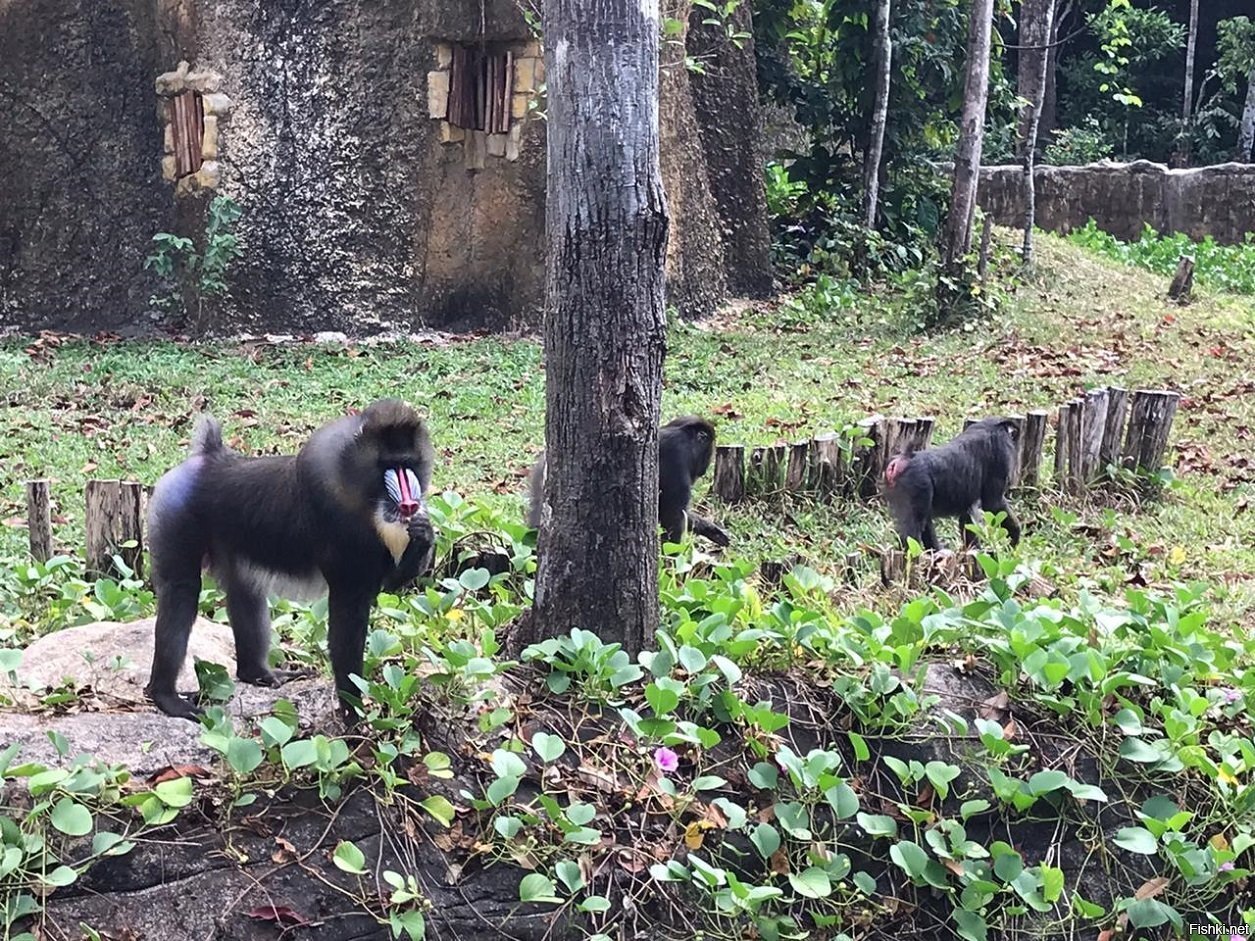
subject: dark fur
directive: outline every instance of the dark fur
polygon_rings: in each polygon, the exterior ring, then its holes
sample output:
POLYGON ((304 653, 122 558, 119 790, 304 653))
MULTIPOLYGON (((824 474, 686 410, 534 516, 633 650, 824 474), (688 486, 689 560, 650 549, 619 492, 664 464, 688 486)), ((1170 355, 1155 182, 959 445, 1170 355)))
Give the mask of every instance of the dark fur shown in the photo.
MULTIPOLYGON (((688 511, 694 483, 708 471, 715 449, 715 428, 709 421, 693 416, 675 418, 659 429, 659 516, 666 542, 680 543, 688 527, 721 547, 729 544, 729 534, 715 523, 688 511)), ((539 528, 546 466, 543 451, 531 471, 528 522, 533 528, 539 528)))
POLYGON ((418 513, 405 523, 384 488, 384 469, 404 466, 415 472, 424 495, 429 487, 433 454, 425 427, 416 412, 398 400, 380 400, 358 414, 319 427, 296 456, 244 457, 224 447, 219 423, 203 416, 196 429, 189 458, 159 479, 150 502, 148 535, 158 606, 153 667, 147 692, 156 705, 169 715, 193 718, 198 709, 175 689, 196 614, 203 566, 210 568, 224 593, 235 641, 238 679, 258 685, 277 685, 282 679, 269 669, 270 627, 267 593, 285 582, 305 588, 313 596, 329 594, 329 646, 336 687, 341 694, 358 695, 349 674, 361 674, 369 611, 381 589, 396 590, 429 568, 435 536, 420 496, 418 513), (397 561, 382 539, 385 529, 405 548, 397 561))
POLYGON ((903 548, 912 537, 929 550, 940 549, 934 528, 934 519, 938 517, 958 517, 964 544, 973 545, 977 540, 966 528, 982 511, 1006 514, 1003 523, 1013 545, 1018 544, 1021 529, 1006 502, 1006 493, 1018 456, 1018 429, 1014 423, 1002 418, 988 418, 975 423, 944 445, 918 452, 907 451, 894 457, 886 468, 885 495, 893 514, 903 548))

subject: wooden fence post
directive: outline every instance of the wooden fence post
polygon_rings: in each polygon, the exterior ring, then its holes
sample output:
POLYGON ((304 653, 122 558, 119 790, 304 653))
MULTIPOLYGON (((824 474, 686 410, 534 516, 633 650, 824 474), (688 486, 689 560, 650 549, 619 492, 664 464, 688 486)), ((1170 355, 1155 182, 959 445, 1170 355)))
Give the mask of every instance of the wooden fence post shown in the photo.
POLYGON ((745 448, 741 445, 719 445, 716 449, 713 488, 715 495, 725 503, 734 504, 744 499, 746 487, 744 462, 745 448))
POLYGON ((1119 462, 1121 454, 1121 448, 1124 438, 1128 414, 1128 391, 1119 387, 1108 387, 1108 400, 1106 426, 1104 430, 1099 458, 1102 472, 1119 462))
POLYGON ((113 480, 89 480, 85 488, 87 552, 88 572, 100 578, 115 574, 111 556, 117 553, 138 578, 142 576, 142 521, 144 494, 142 485, 136 482, 113 480), (134 541, 134 546, 127 548, 122 545, 134 541))
POLYGON ((784 484, 784 490, 793 493, 799 493, 810 488, 811 475, 809 469, 810 441, 802 441, 791 444, 788 448, 788 453, 784 484))
POLYGON ((29 480, 25 484, 30 555, 38 562, 46 562, 51 558, 53 545, 52 536, 50 500, 50 483, 47 479, 29 480))
POLYGON ((1020 455, 1019 484, 1023 487, 1039 487, 1041 478, 1041 467, 1046 430, 1049 414, 1043 410, 1033 410, 1026 414, 1023 434, 1021 438, 1020 455))
POLYGON ((849 451, 841 447, 841 437, 837 432, 819 434, 811 441, 812 455, 811 463, 815 477, 813 487, 822 497, 829 498, 841 494, 849 477, 849 451))
POLYGON ((866 499, 876 496, 883 467, 880 461, 880 442, 882 438, 882 416, 876 416, 862 420, 857 423, 860 435, 869 439, 873 442, 868 446, 861 446, 856 450, 854 460, 856 494, 866 499))
POLYGON ((1102 469, 1101 460, 1102 445, 1107 423, 1109 398, 1107 389, 1094 389, 1086 392, 1083 401, 1081 417, 1080 442, 1080 463, 1079 474, 1081 489, 1085 490, 1095 481, 1102 469))
POLYGON ((1124 466, 1149 474, 1156 474, 1162 466, 1168 438, 1180 398, 1180 393, 1163 390, 1136 390, 1132 395, 1126 440, 1123 455, 1124 466))

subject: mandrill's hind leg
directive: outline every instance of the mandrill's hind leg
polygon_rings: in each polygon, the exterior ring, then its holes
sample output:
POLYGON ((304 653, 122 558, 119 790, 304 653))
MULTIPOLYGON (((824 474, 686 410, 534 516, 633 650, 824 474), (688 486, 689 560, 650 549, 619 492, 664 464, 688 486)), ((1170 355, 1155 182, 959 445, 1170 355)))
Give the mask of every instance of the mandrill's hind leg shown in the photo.
POLYGON ((248 579, 232 572, 224 578, 227 610, 236 648, 237 678, 242 682, 265 687, 275 687, 296 676, 307 675, 307 671, 272 670, 269 666, 269 654, 271 646, 271 626, 268 601, 263 590, 248 579))
POLYGON ((191 630, 197 615, 201 581, 198 564, 193 575, 177 578, 159 578, 157 583, 158 609, 156 624, 154 656, 150 680, 146 688, 147 695, 163 713, 180 718, 196 719, 200 712, 194 702, 178 693, 176 686, 178 676, 185 658, 191 630))
POLYGON ((271 635, 268 601, 260 588, 236 573, 219 573, 224 585, 228 618, 233 633, 236 653, 237 678, 243 682, 263 686, 276 686, 280 681, 269 668, 268 661, 271 635))

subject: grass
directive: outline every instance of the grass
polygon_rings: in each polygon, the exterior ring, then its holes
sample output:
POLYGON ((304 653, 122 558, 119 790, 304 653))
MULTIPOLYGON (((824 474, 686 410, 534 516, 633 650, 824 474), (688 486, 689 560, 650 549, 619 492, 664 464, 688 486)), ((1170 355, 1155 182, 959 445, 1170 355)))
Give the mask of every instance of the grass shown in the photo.
MULTIPOLYGON (((1206 295, 1184 310, 1163 300, 1163 280, 1044 235, 1037 275, 1013 288, 1003 315, 978 329, 922 338, 905 330, 901 298, 873 298, 864 308, 835 311, 829 321, 789 319, 784 331, 772 306, 750 309, 703 325, 673 324, 663 405, 666 417, 690 411, 716 415, 724 442, 762 443, 802 438, 875 413, 936 415, 939 439, 955 433, 965 415, 1052 407, 1092 385, 1168 386, 1186 394, 1172 435, 1179 482, 1160 503, 1116 508, 1044 494, 1020 499, 1028 536, 1025 550, 1057 584, 1113 590, 1130 580, 1207 579, 1235 619, 1251 607, 1255 573, 1255 517, 1245 511, 1253 480, 1248 443, 1255 420, 1255 398, 1240 371, 1255 350, 1251 301, 1228 295, 1206 295)), ((52 478, 58 538, 67 550, 81 545, 81 491, 87 477, 124 476, 150 483, 183 454, 194 408, 205 407, 222 419, 233 445, 253 453, 293 450, 318 423, 380 395, 401 395, 428 413, 440 459, 433 484, 504 508, 521 505, 526 471, 543 440, 543 374, 539 345, 533 338, 476 338, 437 344, 326 346, 223 343, 192 346, 160 341, 92 341, 48 338, 0 343, 0 369, 7 390, 0 413, 1 518, 0 553, 12 557, 23 548, 23 478, 52 478)), ((715 509, 751 559, 798 551, 820 570, 835 572, 846 553, 889 541, 889 519, 879 507, 817 505, 808 500, 715 509)))
MULTIPOLYGON (((1135 929, 1201 918, 1255 924, 1243 895, 1251 846, 1251 638, 1255 543, 1250 479, 1252 303, 1229 295, 1205 295, 1187 309, 1165 304, 1162 279, 1044 236, 1034 277, 997 287, 1010 295, 997 320, 925 339, 912 333, 911 287, 849 302, 741 309, 704 325, 673 325, 663 412, 715 414, 723 440, 751 444, 798 439, 877 412, 936 415, 945 438, 969 415, 1054 406, 1092 385, 1169 386, 1185 393, 1172 442, 1177 482, 1151 503, 1113 494, 1083 501, 1043 491, 1015 498, 1028 535, 1019 555, 1059 590, 1060 598, 1031 599, 1032 581, 1014 558, 982 558, 990 577, 979 597, 957 603, 939 594, 914 599, 842 578, 845 555, 892 540, 883 508, 792 499, 711 509, 737 539, 729 564, 691 568, 684 553, 663 565, 659 647, 639 661, 579 630, 525 651, 544 679, 518 699, 485 682, 508 670, 494 635, 526 606, 526 577, 470 572, 381 604, 367 645, 368 723, 377 755, 410 758, 357 762, 345 741, 305 736, 278 710, 262 722, 260 739, 211 708, 203 741, 223 756, 216 781, 168 780, 128 797, 149 826, 169 824, 199 789, 239 812, 262 792, 309 786, 335 801, 351 781, 370 787, 384 807, 426 794, 419 807, 488 860, 532 859, 519 899, 579 902, 585 912, 607 911, 619 877, 608 854, 648 844, 653 864, 631 886, 715 937, 773 936, 781 927, 865 924, 901 936, 953 924, 964 938, 1025 936, 1049 926, 1076 937, 1127 921, 1135 929), (952 662, 1010 696, 964 698, 981 706, 979 746, 938 711, 917 673, 931 660, 952 662), (797 553, 807 559, 774 590, 753 579, 751 561, 797 553), (606 768, 627 784, 607 795, 557 762, 569 748, 572 768, 606 768), (724 841, 723 830, 749 838, 760 857, 724 841), (527 770, 518 755, 533 753, 549 770, 527 770), (1206 604, 1180 583, 1205 582, 1206 604)), ((409 398, 429 415, 441 460, 434 484, 476 499, 431 501, 443 539, 490 530, 520 540, 523 478, 543 435, 543 373, 537 341, 523 337, 329 347, 70 340, 50 336, 0 344, 5 393, 0 411, 1 559, 21 558, 22 478, 52 477, 61 546, 79 546, 83 480, 94 475, 153 479, 182 456, 194 408, 212 408, 237 447, 253 452, 294 450, 315 425, 382 394, 409 398)), ((0 781, 32 774, 29 790, 62 788, 33 808, 0 806, 6 837, 27 828, 4 887, 32 904, 44 885, 73 882, 64 839, 126 818, 113 783, 102 774, 69 781, 0 753, 0 781)), ((23 613, 44 629, 86 614, 133 617, 152 600, 131 583, 118 590, 16 565, 0 566, 0 671, 13 669, 29 626, 6 627, 5 577, 24 577, 23 613)), ((314 659, 326 635, 325 611, 283 606, 275 623, 287 655, 314 659)), ((392 932, 423 937, 423 900, 417 888, 389 896, 392 932)), ((345 841, 333 849, 337 868, 366 872, 364 853, 345 841)), ((346 904, 375 913, 380 900, 352 895, 346 904)), ((63 705, 80 691, 55 689, 44 706, 63 705)), ((383 874, 395 889, 406 874, 383 874)))

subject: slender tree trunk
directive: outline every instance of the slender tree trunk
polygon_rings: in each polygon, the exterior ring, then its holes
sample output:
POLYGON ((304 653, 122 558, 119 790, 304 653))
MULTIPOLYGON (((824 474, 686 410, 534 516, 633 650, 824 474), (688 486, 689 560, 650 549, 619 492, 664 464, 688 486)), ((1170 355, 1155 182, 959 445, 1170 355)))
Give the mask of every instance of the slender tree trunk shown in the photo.
POLYGON ((1021 7, 1021 45, 1036 47, 1021 50, 1020 65, 1020 96, 1027 100, 1021 119, 1023 134, 1020 144, 1024 178, 1025 212, 1022 263, 1026 266, 1031 265, 1033 253, 1033 229, 1035 221, 1035 160, 1039 124, 1044 94, 1048 56, 1046 47, 1052 34, 1055 0, 1023 0, 1021 7))
POLYGON ((660 24, 658 0, 545 0, 543 15, 547 84, 548 182, 547 209, 548 268, 545 326, 547 467, 539 539, 539 560, 533 616, 519 627, 515 645, 584 628, 635 653, 654 636, 658 623, 658 434, 665 337, 663 270, 668 221, 659 163, 658 68, 660 24))
POLYGON ((1191 147, 1190 135, 1193 121, 1193 94, 1195 59, 1199 14, 1199 0, 1191 0, 1190 9, 1190 17, 1187 40, 1185 71, 1182 112, 1182 136, 1179 152, 1179 163, 1183 167, 1189 163, 1191 147))
POLYGON ((1248 77, 1248 86, 1240 124, 1238 143, 1238 158, 1241 162, 1252 163, 1252 153, 1255 142, 1255 69, 1252 69, 1248 77))
POLYGON ((865 224, 868 229, 875 228, 878 198, 879 180, 889 100, 892 51, 890 32, 891 0, 877 0, 874 10, 872 31, 874 92, 869 140, 864 163, 865 224))
POLYGON ((1047 61, 1044 94, 1038 133, 1038 139, 1048 141, 1052 133, 1058 126, 1057 107, 1058 40, 1063 28, 1074 6, 1070 1, 1062 3, 1056 2, 1056 10, 1051 30, 1047 61))
POLYGON ((971 249, 972 229, 978 186, 988 91, 993 0, 973 0, 969 25, 963 106, 954 166, 954 175, 949 210, 941 232, 940 253, 944 268, 952 273, 961 267, 963 258, 971 249))

